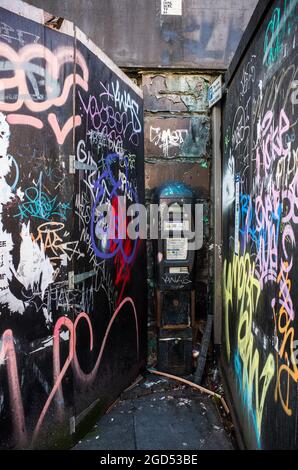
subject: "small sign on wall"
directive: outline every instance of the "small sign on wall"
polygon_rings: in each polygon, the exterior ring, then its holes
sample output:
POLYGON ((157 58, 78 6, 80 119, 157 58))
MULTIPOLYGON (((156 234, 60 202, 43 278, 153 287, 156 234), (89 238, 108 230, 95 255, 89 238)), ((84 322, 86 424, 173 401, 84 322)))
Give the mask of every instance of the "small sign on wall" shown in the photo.
POLYGON ((240 216, 240 175, 236 175, 235 180, 235 230, 234 239, 235 237, 234 244, 234 251, 236 255, 239 255, 239 236, 240 216))
POLYGON ((166 247, 167 245, 166 259, 169 260, 185 260, 187 259, 188 239, 186 238, 169 238, 168 237, 166 247))
POLYGON ((222 76, 220 75, 211 85, 208 90, 208 96, 209 108, 210 108, 219 101, 222 97, 222 76))
POLYGON ((182 0, 161 0, 161 15, 177 15, 181 16, 182 14, 182 0))

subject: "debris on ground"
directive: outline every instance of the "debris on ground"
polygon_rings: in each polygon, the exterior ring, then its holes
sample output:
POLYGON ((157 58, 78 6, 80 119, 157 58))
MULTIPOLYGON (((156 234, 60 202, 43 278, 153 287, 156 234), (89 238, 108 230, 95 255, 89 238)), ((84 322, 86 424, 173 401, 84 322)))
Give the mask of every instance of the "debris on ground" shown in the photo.
POLYGON ((177 450, 226 449, 233 450, 233 445, 217 412, 214 399, 210 396, 201 393, 184 384, 169 379, 157 377, 150 374, 122 394, 120 399, 98 423, 98 428, 90 433, 76 445, 74 449, 107 450, 162 450, 173 449, 177 450))

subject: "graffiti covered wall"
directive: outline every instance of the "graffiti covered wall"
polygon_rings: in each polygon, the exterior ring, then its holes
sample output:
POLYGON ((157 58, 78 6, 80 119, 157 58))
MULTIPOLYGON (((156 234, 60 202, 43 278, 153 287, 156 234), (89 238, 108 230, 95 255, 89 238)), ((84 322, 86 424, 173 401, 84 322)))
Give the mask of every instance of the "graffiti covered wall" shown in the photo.
POLYGON ((298 448, 297 432, 298 332, 297 322, 298 290, 297 280, 298 276, 298 156, 297 121, 298 115, 297 34, 298 0, 274 0, 259 23, 249 48, 239 64, 235 74, 228 86, 223 115, 223 232, 224 248, 223 271, 223 363, 225 376, 231 393, 246 446, 250 448, 298 448))
POLYGON ((63 437, 69 436, 76 418, 93 403, 97 403, 102 412, 134 378, 145 363, 146 351, 146 283, 144 242, 140 240, 128 241, 117 236, 112 240, 106 240, 106 230, 97 209, 100 204, 112 205, 118 216, 118 195, 125 206, 144 202, 143 115, 141 92, 111 61, 72 24, 64 21, 60 32, 44 26, 42 11, 16 1, 19 14, 26 15, 34 21, 0 8, 1 25, 0 44, 0 337, 0 442, 1 448, 54 446, 63 437))

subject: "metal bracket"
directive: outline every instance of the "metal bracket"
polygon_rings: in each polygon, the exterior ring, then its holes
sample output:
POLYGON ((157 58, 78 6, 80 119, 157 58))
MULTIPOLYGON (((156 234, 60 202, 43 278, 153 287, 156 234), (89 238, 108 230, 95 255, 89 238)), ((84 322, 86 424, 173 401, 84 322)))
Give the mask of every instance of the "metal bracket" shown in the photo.
POLYGON ((70 429, 70 433, 71 435, 75 433, 76 429, 76 423, 75 416, 71 416, 73 417, 70 417, 69 423, 70 429))
POLYGON ((69 174, 75 174, 75 155, 69 155, 69 174))
POLYGON ((68 288, 71 290, 75 289, 74 288, 74 284, 75 286, 74 280, 75 276, 74 275, 74 271, 69 271, 68 274, 68 288))

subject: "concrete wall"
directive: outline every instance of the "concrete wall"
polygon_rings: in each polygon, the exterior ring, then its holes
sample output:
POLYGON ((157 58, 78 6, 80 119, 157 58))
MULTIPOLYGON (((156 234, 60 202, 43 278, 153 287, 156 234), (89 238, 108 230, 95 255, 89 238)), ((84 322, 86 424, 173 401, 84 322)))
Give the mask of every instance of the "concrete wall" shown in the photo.
POLYGON ((236 49, 258 0, 182 0, 182 16, 161 15, 161 0, 30 0, 29 3, 39 6, 52 13, 74 21, 79 27, 121 67, 182 68, 226 69, 236 49))
POLYGON ((259 11, 263 10, 267 2, 268 8, 261 16, 255 17, 243 41, 243 45, 249 45, 243 57, 236 56, 232 70, 228 71, 227 92, 223 116, 223 281, 224 307, 223 330, 223 366, 245 445, 250 448, 277 449, 294 449, 298 447, 297 430, 297 393, 298 371, 297 361, 298 253, 298 163, 297 150, 298 68, 297 38, 298 0, 260 2, 259 11))
POLYGON ((117 212, 116 196, 123 196, 127 204, 144 202, 143 113, 142 93, 112 62, 71 23, 64 22, 59 32, 44 26, 44 13, 23 3, 1 0, 0 16, 2 24, 0 43, 0 272, 0 448, 54 447, 70 445, 76 429, 82 422, 86 409, 102 413, 134 379, 146 362, 146 291, 145 242, 140 240, 106 240, 97 207, 101 204, 112 204, 117 212))

